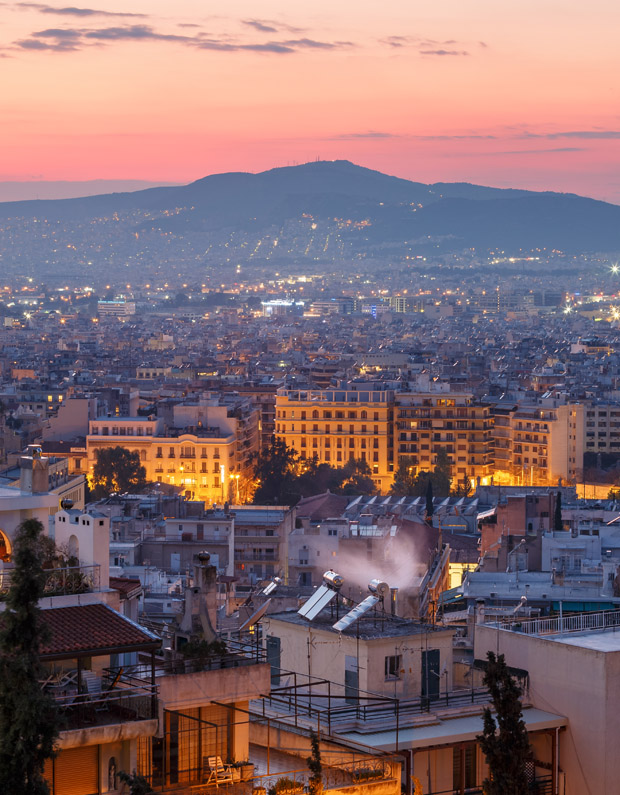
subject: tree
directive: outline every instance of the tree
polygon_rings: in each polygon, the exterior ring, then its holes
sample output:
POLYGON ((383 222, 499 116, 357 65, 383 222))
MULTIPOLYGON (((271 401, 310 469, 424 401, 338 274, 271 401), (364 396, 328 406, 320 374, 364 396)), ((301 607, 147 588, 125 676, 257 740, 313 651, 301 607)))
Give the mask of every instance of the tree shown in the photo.
POLYGON ((394 481, 389 492, 395 496, 413 496, 415 493, 417 481, 416 475, 413 474, 414 467, 411 457, 404 456, 400 458, 398 467, 394 477, 394 481))
POLYGON ((120 446, 110 448, 103 448, 96 451, 96 461, 93 472, 93 496, 97 499, 108 496, 114 492, 136 492, 142 490, 146 485, 146 471, 140 462, 140 456, 138 452, 133 452, 120 446))
POLYGON ((559 532, 563 531, 562 512, 561 492, 558 490, 556 497, 555 503, 554 518, 554 526, 553 528, 555 532, 559 532))
POLYGON ((306 762, 311 774, 308 781, 308 791, 309 795, 320 795, 323 791, 323 779, 322 774, 323 770, 321 760, 320 743, 318 735, 312 730, 310 734, 311 746, 311 756, 307 757, 306 762))
MULTIPOLYGON (((295 474, 294 468, 297 457, 296 452, 287 446, 285 441, 272 436, 268 450, 262 452, 257 456, 254 473, 258 483, 253 500, 255 504, 271 504, 275 502, 285 504, 291 499, 293 482, 295 474)), ((297 502, 298 497, 292 501, 297 502)))
POLYGON ((433 516, 434 511, 433 496, 433 487, 432 480, 429 478, 427 482, 426 493, 426 518, 429 519, 433 516))
POLYGON ((503 655, 496 655, 492 652, 488 652, 487 657, 488 663, 483 682, 489 690, 496 715, 495 719, 489 707, 484 710, 484 724, 483 733, 477 739, 489 765, 490 777, 483 782, 484 795, 522 795, 528 791, 528 782, 526 770, 526 761, 532 757, 526 726, 522 718, 521 691, 510 674, 503 655))
POLYGON ((451 473, 451 466, 447 452, 444 448, 440 448, 437 453, 436 458, 436 462, 433 473, 433 488, 436 495, 442 497, 446 497, 450 495, 451 473))
POLYGON ((40 682, 45 674, 40 659, 40 645, 46 638, 46 632, 42 624, 38 602, 43 595, 46 576, 43 569, 44 547, 42 540, 43 527, 38 520, 30 519, 22 523, 18 529, 13 548, 14 569, 0 628, 0 792, 15 795, 46 795, 50 792, 43 775, 45 761, 54 755, 54 746, 59 724, 56 706, 51 696, 43 691, 40 682))
POLYGON ((350 459, 342 468, 338 468, 334 470, 336 477, 341 479, 340 483, 334 490, 338 493, 347 495, 360 494, 370 495, 376 493, 376 487, 371 477, 372 473, 369 464, 363 459, 350 459))
POLYGON ((452 492, 452 496, 460 498, 465 497, 469 497, 472 491, 472 486, 470 478, 465 474, 463 474, 462 479, 457 482, 452 492))

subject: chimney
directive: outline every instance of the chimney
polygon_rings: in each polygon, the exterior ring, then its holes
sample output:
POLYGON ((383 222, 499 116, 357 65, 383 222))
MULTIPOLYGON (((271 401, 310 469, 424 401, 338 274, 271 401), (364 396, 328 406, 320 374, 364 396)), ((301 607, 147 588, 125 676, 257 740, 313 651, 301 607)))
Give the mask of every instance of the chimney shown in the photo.
POLYGON ((391 615, 395 616, 397 615, 397 611, 398 603, 397 605, 398 592, 398 588, 394 587, 395 588, 390 588, 390 599, 391 615))
POLYGON ((217 624, 217 568, 210 564, 210 555, 206 550, 196 556, 198 561, 194 566, 194 586, 185 588, 185 602, 184 611, 181 621, 181 630, 194 633, 202 632, 205 640, 211 642, 217 638, 216 628, 217 624))
POLYGON ((39 493, 47 493, 49 490, 49 459, 42 456, 42 448, 36 445, 29 445, 26 449, 25 453, 20 459, 20 486, 21 490, 34 494, 39 493))
POLYGON ((485 603, 483 599, 477 599, 476 602, 476 624, 480 625, 485 623, 485 603))

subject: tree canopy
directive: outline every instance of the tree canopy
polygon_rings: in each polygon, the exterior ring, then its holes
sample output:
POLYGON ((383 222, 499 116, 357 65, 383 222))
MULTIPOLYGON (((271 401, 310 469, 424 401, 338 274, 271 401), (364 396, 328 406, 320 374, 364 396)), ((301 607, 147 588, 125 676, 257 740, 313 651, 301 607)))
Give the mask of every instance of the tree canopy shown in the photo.
POLYGON ((444 448, 440 448, 437 453, 435 466, 432 471, 421 470, 414 475, 415 466, 412 462, 412 458, 407 456, 401 456, 390 493, 395 496, 426 496, 429 480, 432 484, 433 495, 446 498, 450 494, 451 474, 451 466, 448 455, 444 448))
POLYGON ((54 745, 58 732, 58 715, 54 701, 42 688, 40 682, 44 677, 44 670, 40 660, 40 645, 45 639, 45 632, 41 623, 38 602, 44 592, 45 576, 43 565, 46 552, 42 534, 43 528, 40 522, 30 518, 20 525, 13 546, 13 558, 14 568, 0 627, 0 792, 15 795, 48 795, 49 789, 43 775, 45 761, 54 755, 54 745))
POLYGON ((350 495, 355 494, 375 494, 376 490, 370 467, 366 461, 361 459, 350 459, 341 467, 333 467, 327 463, 319 463, 317 458, 300 459, 297 453, 282 440, 273 437, 268 451, 263 451, 257 458, 254 473, 258 483, 253 500, 255 504, 274 502, 282 504, 295 504, 299 499, 321 493, 329 490, 334 493, 350 495))
POLYGON ((93 495, 97 500, 107 496, 114 492, 138 492, 146 486, 146 471, 140 462, 139 452, 133 452, 120 446, 110 448, 103 448, 96 451, 96 461, 93 472, 93 495))
POLYGON ((487 668, 482 682, 488 687, 496 717, 488 707, 484 711, 484 724, 483 733, 477 739, 489 765, 490 777, 483 782, 484 795, 521 795, 528 791, 526 763, 532 756, 526 727, 522 717, 521 691, 509 671, 502 654, 496 656, 493 652, 487 652, 487 668))

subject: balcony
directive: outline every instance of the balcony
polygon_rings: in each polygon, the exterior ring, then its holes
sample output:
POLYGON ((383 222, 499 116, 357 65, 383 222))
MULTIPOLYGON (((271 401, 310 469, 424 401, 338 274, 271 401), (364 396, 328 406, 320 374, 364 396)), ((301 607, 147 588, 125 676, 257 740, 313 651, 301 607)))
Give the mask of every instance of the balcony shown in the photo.
MULTIPOLYGON (((106 669, 101 677, 93 675, 86 677, 87 672, 66 671, 59 680, 46 683, 46 688, 52 695, 59 710, 62 721, 61 746, 67 744, 66 732, 140 721, 154 721, 157 717, 157 687, 150 683, 150 670, 145 678, 129 674, 120 669, 106 669)), ((133 733, 129 731, 125 734, 129 736, 133 733)))
MULTIPOLYGON (((46 572, 46 578, 44 588, 44 596, 49 597, 92 592, 100 590, 100 566, 95 564, 90 566, 77 566, 51 569, 46 572)), ((11 585, 13 568, 6 568, 0 572, 0 600, 4 600, 11 585)))

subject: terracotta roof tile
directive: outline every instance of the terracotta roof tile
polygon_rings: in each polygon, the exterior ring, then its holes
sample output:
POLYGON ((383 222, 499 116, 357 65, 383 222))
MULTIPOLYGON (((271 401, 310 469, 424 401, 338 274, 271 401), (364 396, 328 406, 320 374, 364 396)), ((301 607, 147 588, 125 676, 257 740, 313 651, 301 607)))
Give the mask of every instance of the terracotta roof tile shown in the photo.
POLYGON ((50 639, 41 645, 41 658, 66 659, 79 656, 101 655, 123 651, 136 651, 141 649, 156 648, 161 642, 157 636, 126 618, 103 603, 47 609, 41 611, 42 622, 50 629, 50 639))
POLYGON ((139 592, 142 588, 141 581, 137 578, 116 577, 110 576, 109 580, 110 588, 119 591, 122 595, 122 597, 126 598, 139 592))

